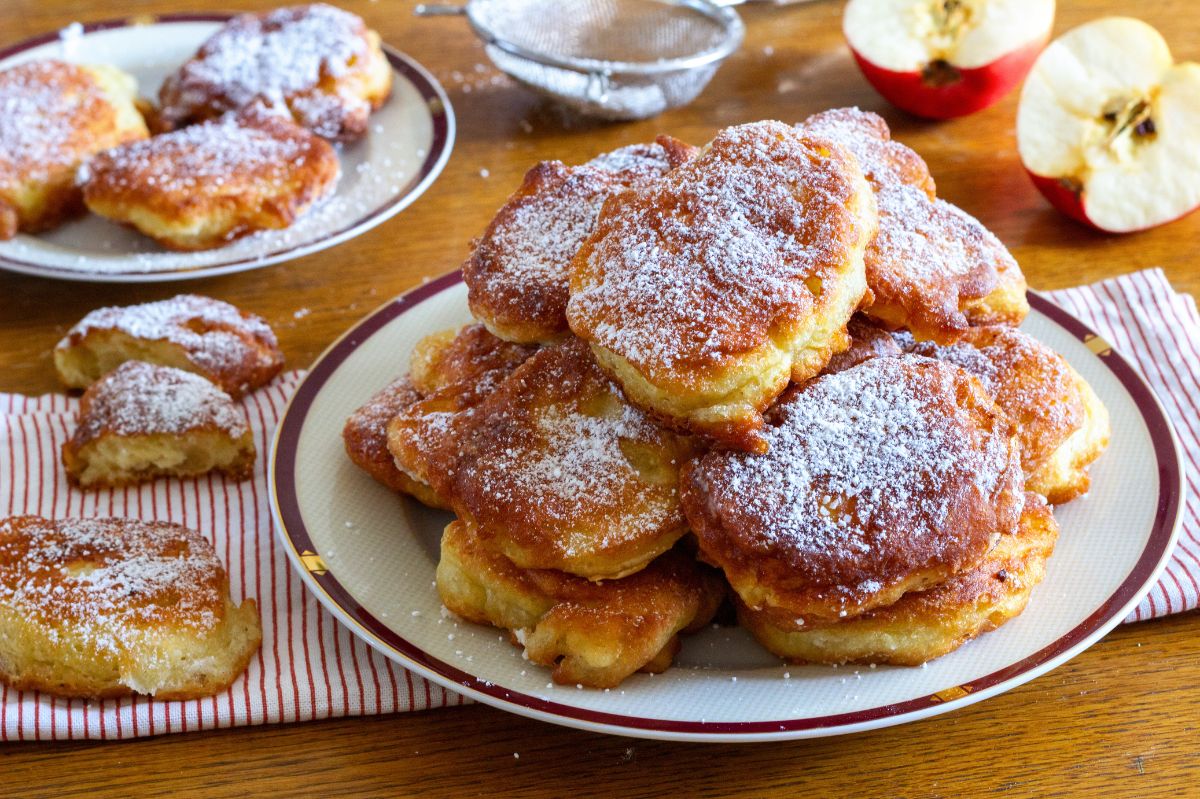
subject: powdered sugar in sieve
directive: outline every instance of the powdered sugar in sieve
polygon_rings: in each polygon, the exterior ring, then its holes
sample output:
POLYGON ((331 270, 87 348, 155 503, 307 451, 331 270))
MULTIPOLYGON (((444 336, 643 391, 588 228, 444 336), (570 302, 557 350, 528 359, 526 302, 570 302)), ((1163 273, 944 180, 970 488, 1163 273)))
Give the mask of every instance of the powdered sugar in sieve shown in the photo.
POLYGON ((735 12, 711 0, 470 0, 465 7, 419 5, 418 15, 465 14, 495 66, 523 84, 584 114, 611 119, 643 119, 693 100, 708 83, 721 61, 740 46, 745 28, 735 12))

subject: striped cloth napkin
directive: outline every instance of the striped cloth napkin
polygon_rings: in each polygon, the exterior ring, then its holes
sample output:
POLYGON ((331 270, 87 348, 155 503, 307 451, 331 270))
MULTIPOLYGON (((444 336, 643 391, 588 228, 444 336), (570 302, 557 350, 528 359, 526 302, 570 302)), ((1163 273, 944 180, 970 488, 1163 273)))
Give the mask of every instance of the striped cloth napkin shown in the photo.
POLYGON ((1177 434, 1183 459, 1185 505, 1181 533, 1173 557, 1159 581, 1126 621, 1139 621, 1195 609, 1200 601, 1200 442, 1200 317, 1194 297, 1174 291, 1161 269, 1149 269, 1095 284, 1048 293, 1050 298, 1090 326, 1133 364, 1155 391, 1177 434))
MULTIPOLYGON (((59 462, 59 449, 73 427, 79 400, 58 393, 35 398, 0 393, 0 517, 24 513, 55 517, 122 516, 178 522, 207 533, 228 568, 234 600, 256 597, 263 617, 263 646, 244 676, 222 695, 202 700, 158 701, 142 697, 86 702, 0 688, 0 740, 115 739, 214 728, 393 712, 464 704, 464 699, 416 676, 375 653, 334 620, 303 587, 274 538, 267 496, 265 457, 277 421, 302 375, 293 371, 243 401, 260 455, 254 479, 237 484, 213 476, 197 480, 167 480, 115 491, 81 492, 66 485, 59 462)), ((1175 293, 1160 270, 1148 270, 1090 286, 1051 293, 1051 297, 1100 333, 1139 368, 1162 399, 1188 456, 1200 458, 1200 318, 1192 297, 1175 293)), ((1200 572, 1200 498, 1193 460, 1187 461, 1187 508, 1179 548, 1162 579, 1128 621, 1135 621, 1196 608, 1200 572)))
POLYGON ((200 700, 158 701, 143 697, 89 702, 0 688, 0 740, 115 739, 225 727, 394 712, 463 704, 463 698, 413 674, 373 651, 337 622, 303 586, 274 537, 266 476, 266 458, 277 421, 303 374, 291 371, 242 401, 259 455, 253 480, 238 482, 212 476, 193 480, 163 480, 119 490, 81 491, 67 485, 59 459, 60 448, 73 429, 79 400, 59 393, 35 398, 0 393, 0 516, 35 514, 50 517, 125 517, 172 521, 205 532, 228 569, 233 600, 255 597, 261 612, 264 643, 245 674, 224 694, 200 700))

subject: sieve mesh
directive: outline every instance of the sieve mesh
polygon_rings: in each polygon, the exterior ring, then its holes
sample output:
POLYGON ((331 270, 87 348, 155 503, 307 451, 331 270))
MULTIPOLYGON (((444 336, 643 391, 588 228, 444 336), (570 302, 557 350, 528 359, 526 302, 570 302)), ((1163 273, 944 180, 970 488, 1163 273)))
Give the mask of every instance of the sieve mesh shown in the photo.
POLYGON ((728 25, 688 3, 650 0, 474 0, 467 9, 474 25, 493 39, 510 43, 533 54, 558 58, 641 64, 689 58, 718 49, 729 36, 728 25))
POLYGON ((486 52, 497 67, 520 82, 583 114, 613 119, 642 119, 691 101, 709 81, 721 61, 739 46, 745 30, 737 13, 721 5, 731 0, 469 0, 466 6, 417 6, 419 16, 464 13, 486 46, 486 52))
POLYGON ((716 71, 716 63, 650 76, 612 77, 558 68, 515 56, 489 45, 484 49, 497 67, 519 82, 581 113, 600 118, 616 120, 649 118, 670 108, 686 104, 696 97, 716 71))

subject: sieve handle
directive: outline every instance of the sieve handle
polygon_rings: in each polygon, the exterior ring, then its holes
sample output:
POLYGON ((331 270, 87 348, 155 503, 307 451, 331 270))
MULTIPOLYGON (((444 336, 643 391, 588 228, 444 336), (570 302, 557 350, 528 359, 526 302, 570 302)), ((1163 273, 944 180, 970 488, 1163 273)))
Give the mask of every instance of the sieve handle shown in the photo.
POLYGON ((465 15, 466 11, 466 5, 434 4, 423 4, 416 5, 413 15, 421 17, 450 16, 458 16, 465 15))

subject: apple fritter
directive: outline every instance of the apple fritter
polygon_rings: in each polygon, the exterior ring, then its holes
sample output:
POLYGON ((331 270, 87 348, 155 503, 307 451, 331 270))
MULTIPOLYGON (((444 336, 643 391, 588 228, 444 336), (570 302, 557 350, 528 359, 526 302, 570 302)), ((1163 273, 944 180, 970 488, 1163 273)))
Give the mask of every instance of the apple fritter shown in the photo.
POLYGON ((854 152, 876 194, 879 219, 878 233, 866 251, 866 278, 874 299, 863 308, 868 315, 893 329, 909 328, 918 338, 950 343, 971 326, 991 324, 1018 324, 1028 312, 1025 279, 1018 265, 998 239, 977 220, 959 208, 936 197, 935 184, 923 160, 912 149, 892 140, 886 123, 878 115, 851 107, 823 112, 808 118, 800 127, 811 134, 830 138, 854 152))
POLYGON ((472 522, 482 540, 523 568, 557 569, 591 579, 609 579, 631 574, 671 547, 687 530, 677 495, 680 465, 699 450, 695 440, 663 429, 624 400, 618 388, 599 370, 582 341, 572 339, 538 351, 478 402, 454 388, 433 394, 408 408, 389 424, 389 448, 401 469, 432 486, 464 520, 472 522))
POLYGON ((243 413, 226 393, 199 375, 170 367, 129 360, 89 387, 82 397, 76 429, 62 448, 62 458, 69 480, 84 488, 121 486, 168 475, 187 477, 218 470, 235 479, 247 479, 253 471, 256 453, 253 437, 243 413))
POLYGON ((211 380, 236 399, 272 381, 285 363, 274 332, 262 317, 242 311, 230 304, 204 296, 188 294, 154 302, 101 308, 87 314, 57 345, 54 352, 55 366, 64 385, 84 389, 125 361, 136 360, 192 371, 211 380))
POLYGON ((873 193, 851 153, 833 142, 777 122, 761 122, 723 129, 697 156, 654 183, 610 198, 573 262, 568 318, 572 331, 591 344, 598 362, 621 386, 631 401, 673 425, 705 434, 733 447, 762 453, 766 446, 761 414, 789 384, 816 375, 847 342, 845 324, 867 294, 863 254, 877 227, 873 193))
POLYGON ((453 396, 456 408, 462 408, 484 396, 534 351, 533 347, 502 341, 491 334, 480 324, 470 324, 457 331, 451 330, 429 335, 418 343, 410 359, 410 373, 394 380, 374 395, 348 418, 343 429, 344 446, 351 460, 378 481, 394 490, 406 493, 433 507, 449 508, 448 500, 440 496, 425 480, 413 474, 422 471, 416 457, 401 459, 402 469, 388 448, 388 424, 422 399, 442 392, 444 401, 453 396))
POLYGON ((981 634, 995 629, 1024 611, 1034 587, 1041 582, 1058 536, 1058 527, 1041 495, 1029 494, 1016 532, 1002 535, 980 564, 924 591, 906 594, 894 603, 842 621, 800 629, 775 624, 767 614, 740 605, 738 619, 770 651, 793 662, 830 663, 881 663, 915 666, 948 653, 981 634))
POLYGON ((958 365, 978 378, 1000 406, 1018 424, 1023 469, 1026 476, 1026 488, 1047 498, 1051 503, 1061 504, 1086 493, 1090 484, 1088 467, 1105 450, 1110 436, 1109 414, 1089 384, 1058 353, 1017 329, 993 326, 969 329, 958 344, 942 346, 927 341, 909 344, 908 351, 958 365))
POLYGON ((718 575, 678 548, 664 553, 635 574, 618 579, 596 582, 554 570, 522 569, 484 544, 471 524, 456 519, 444 531, 437 573, 437 589, 446 607, 467 620, 508 629, 531 662, 552 668, 554 682, 599 688, 614 687, 635 671, 660 672, 669 667, 679 648, 679 634, 696 630, 711 621, 724 595, 724 586, 718 575))
POLYGON ((78 168, 100 151, 148 136, 147 128, 135 105, 137 86, 134 78, 111 66, 82 66, 55 60, 29 61, 0 72, 0 241, 14 237, 18 231, 33 233, 47 230, 83 210, 82 194, 75 181, 78 168))
POLYGON ((522 184, 497 213, 462 267, 472 313, 500 337, 520 342, 553 341, 569 334, 566 316, 570 262, 593 227, 605 199, 624 190, 648 185, 695 154, 695 148, 664 136, 660 143, 629 146, 604 154, 580 166, 568 166, 558 161, 543 161, 528 171, 522 184))
POLYGON ((330 5, 321 3, 280 8, 258 14, 242 14, 234 17, 204 43, 196 55, 165 80, 160 90, 160 122, 167 131, 264 103, 289 114, 296 123, 325 138, 345 141, 360 138, 366 131, 370 113, 382 105, 391 92, 393 75, 376 32, 368 29, 360 17, 330 5))
POLYGON ((17 516, 0 521, 0 678, 17 690, 37 690, 60 696, 94 698, 147 694, 163 700, 206 697, 225 690, 246 668, 261 642, 261 624, 253 598, 235 605, 230 596, 228 578, 210 543, 198 532, 171 523, 116 519, 46 519, 35 516, 17 516))
POLYGON ((874 358, 844 371, 824 375, 789 392, 771 412, 765 433, 771 445, 766 456, 716 450, 686 465, 681 480, 682 503, 704 559, 721 568, 743 603, 770 616, 780 625, 804 625, 852 617, 893 603, 907 592, 923 590, 978 565, 999 536, 1015 529, 1024 501, 1016 425, 1001 411, 976 378, 956 367, 914 355, 874 358))
POLYGON ((166 247, 179 250, 211 249, 257 231, 287 228, 317 202, 333 192, 341 170, 337 155, 327 142, 284 118, 259 109, 253 109, 108 150, 91 160, 83 184, 84 202, 93 213, 130 225, 166 247))

